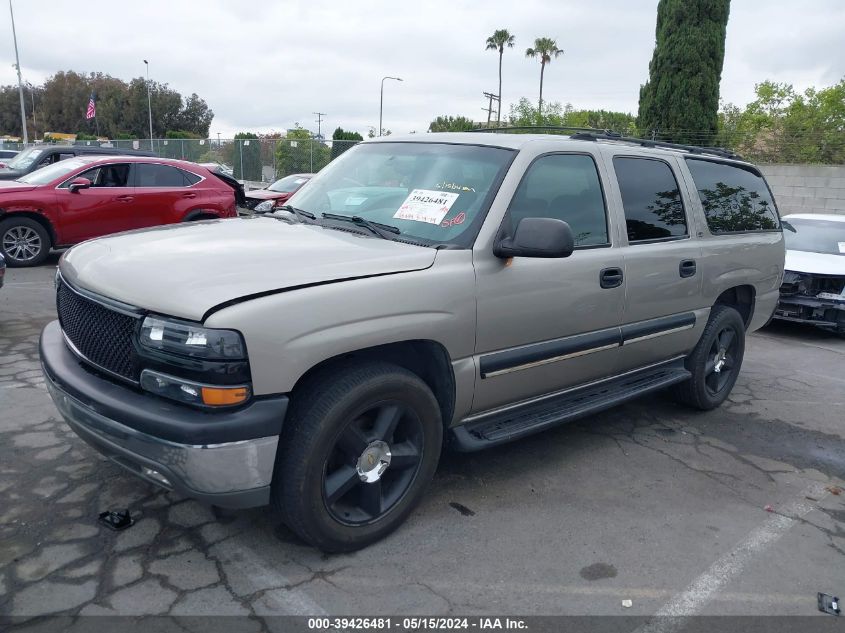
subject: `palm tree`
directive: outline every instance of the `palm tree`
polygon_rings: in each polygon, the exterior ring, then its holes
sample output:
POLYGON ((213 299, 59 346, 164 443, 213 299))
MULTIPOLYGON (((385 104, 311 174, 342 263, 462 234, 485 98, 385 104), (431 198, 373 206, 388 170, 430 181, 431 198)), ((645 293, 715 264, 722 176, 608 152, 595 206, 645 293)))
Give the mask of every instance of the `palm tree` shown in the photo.
POLYGON ((499 102, 497 110, 497 127, 500 123, 502 103, 501 93, 502 79, 502 59, 505 46, 513 49, 515 38, 505 29, 499 29, 494 32, 492 36, 488 37, 486 41, 486 50, 497 50, 499 54, 499 77, 498 98, 499 102))
POLYGON ((539 58, 541 63, 540 90, 538 110, 538 117, 541 116, 542 108, 542 103, 543 81, 545 65, 551 62, 552 58, 557 58, 565 52, 561 49, 557 48, 557 44, 555 40, 550 38, 537 38, 534 43, 534 47, 526 49, 526 57, 531 58, 539 58))

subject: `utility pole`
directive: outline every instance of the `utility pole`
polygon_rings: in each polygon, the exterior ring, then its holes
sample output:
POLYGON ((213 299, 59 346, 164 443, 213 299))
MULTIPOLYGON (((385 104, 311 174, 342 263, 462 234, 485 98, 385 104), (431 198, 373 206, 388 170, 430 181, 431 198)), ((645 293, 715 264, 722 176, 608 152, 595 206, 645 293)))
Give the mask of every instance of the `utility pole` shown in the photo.
POLYGON ((21 112, 22 130, 22 139, 24 144, 28 144, 28 135, 26 123, 25 104, 22 78, 19 60, 18 50, 13 10, 12 4, 12 0, 9 0, 10 11, 16 60, 15 67, 17 71, 21 112))
POLYGON ((322 118, 326 116, 326 113, 316 112, 312 113, 314 114, 318 117, 316 121, 318 124, 318 132, 317 137, 322 139, 321 134, 321 124, 322 118))
POLYGON ((500 101, 498 95, 484 91, 483 95, 488 98, 488 105, 485 109, 483 106, 482 109, 488 113, 487 126, 489 129, 493 116, 494 111, 498 117, 500 105, 500 101), (494 100, 497 103, 495 111, 493 105, 494 100))
POLYGON ((149 64, 148 60, 144 59, 144 61, 146 68, 146 81, 148 97, 149 128, 149 132, 151 145, 150 149, 154 152, 153 143, 153 130, 152 126, 151 103, 150 83, 149 76, 149 64))

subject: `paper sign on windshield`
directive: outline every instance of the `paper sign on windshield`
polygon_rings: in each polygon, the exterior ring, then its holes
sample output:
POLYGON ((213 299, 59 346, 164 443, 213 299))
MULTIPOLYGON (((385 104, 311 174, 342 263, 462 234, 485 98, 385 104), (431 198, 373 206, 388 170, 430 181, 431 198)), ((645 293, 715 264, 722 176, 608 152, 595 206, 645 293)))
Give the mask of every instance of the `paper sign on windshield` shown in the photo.
POLYGON ((397 219, 402 219, 439 225, 459 196, 459 193, 455 193, 421 189, 413 189, 393 217, 397 219))
POLYGON ((845 242, 838 242, 838 248, 840 253, 845 253, 845 242))

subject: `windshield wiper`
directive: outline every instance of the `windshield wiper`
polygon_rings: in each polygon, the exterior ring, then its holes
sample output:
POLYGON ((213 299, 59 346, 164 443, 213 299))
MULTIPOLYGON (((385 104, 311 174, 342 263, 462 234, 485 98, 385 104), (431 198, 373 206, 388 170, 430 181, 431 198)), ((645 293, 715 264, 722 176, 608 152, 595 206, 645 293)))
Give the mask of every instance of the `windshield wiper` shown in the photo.
POLYGON ((391 236, 384 232, 389 232, 395 234, 400 234, 401 230, 397 227, 391 225, 370 221, 358 216, 349 216, 331 213, 322 213, 322 217, 326 219, 345 221, 350 222, 358 226, 369 229, 373 233, 384 239, 392 240, 391 236))
POLYGON ((287 211, 294 214, 299 221, 304 223, 305 222, 303 218, 307 218, 311 220, 315 220, 316 216, 312 213, 308 211, 303 210, 290 205, 283 205, 275 208, 278 210, 287 211))

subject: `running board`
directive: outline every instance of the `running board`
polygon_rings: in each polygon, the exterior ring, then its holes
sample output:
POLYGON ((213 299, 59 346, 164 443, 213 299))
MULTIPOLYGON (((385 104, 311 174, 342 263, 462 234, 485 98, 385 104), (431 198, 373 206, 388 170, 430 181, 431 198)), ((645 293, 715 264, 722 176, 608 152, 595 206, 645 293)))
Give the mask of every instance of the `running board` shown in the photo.
POLYGON ((625 375, 621 377, 574 389, 563 394, 490 415, 461 424, 452 430, 455 448, 460 451, 475 451, 521 438, 569 421, 616 406, 637 397, 689 379, 692 375, 684 366, 682 358, 673 363, 625 375))

